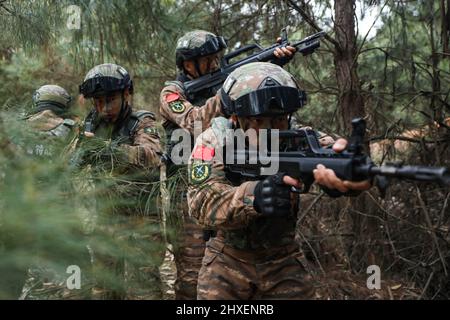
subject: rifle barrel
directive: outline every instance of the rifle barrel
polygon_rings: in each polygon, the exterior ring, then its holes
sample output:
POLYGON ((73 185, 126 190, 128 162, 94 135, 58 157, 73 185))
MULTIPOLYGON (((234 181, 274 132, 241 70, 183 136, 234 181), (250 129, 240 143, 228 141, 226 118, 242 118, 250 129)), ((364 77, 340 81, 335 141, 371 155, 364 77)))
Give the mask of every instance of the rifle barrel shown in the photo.
POLYGON ((450 170, 445 167, 435 167, 413 166, 397 166, 388 165, 384 166, 371 166, 368 173, 372 176, 377 175, 400 178, 409 179, 420 181, 424 181, 433 182, 438 181, 445 185, 450 185, 450 170))

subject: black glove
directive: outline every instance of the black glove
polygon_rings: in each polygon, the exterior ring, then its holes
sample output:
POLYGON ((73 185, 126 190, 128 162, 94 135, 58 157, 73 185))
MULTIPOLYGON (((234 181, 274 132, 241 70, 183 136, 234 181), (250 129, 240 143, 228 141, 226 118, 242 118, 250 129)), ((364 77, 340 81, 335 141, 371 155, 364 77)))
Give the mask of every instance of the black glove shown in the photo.
POLYGON ((276 175, 272 175, 261 181, 255 186, 254 196, 255 196, 253 205, 256 211, 268 216, 286 216, 291 214, 291 186, 284 184, 283 181, 284 173, 277 173, 276 175))

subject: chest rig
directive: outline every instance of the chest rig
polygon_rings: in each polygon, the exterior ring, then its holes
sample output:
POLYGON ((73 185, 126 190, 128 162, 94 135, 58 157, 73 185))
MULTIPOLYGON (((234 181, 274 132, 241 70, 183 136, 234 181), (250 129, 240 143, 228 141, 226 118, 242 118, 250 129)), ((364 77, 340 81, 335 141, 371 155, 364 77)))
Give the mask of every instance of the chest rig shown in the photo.
MULTIPOLYGON (((121 143, 128 144, 132 144, 135 135, 139 124, 144 118, 149 117, 155 120, 155 116, 152 112, 141 110, 143 111, 132 112, 130 107, 129 112, 125 114, 123 118, 119 120, 112 133, 110 137, 103 137, 105 138, 115 140, 120 140, 121 143)), ((86 118, 84 128, 85 126, 85 131, 95 133, 103 124, 98 120, 96 111, 92 110, 86 118)))

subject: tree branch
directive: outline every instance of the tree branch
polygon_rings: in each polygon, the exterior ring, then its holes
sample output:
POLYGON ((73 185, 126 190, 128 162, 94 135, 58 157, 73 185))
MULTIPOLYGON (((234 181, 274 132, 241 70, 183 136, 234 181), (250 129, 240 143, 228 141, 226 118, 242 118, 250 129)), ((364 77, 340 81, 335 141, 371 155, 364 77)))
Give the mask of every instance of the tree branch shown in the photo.
MULTIPOLYGON (((297 11, 306 22, 317 31, 322 31, 322 30, 307 13, 291 0, 286 0, 288 6, 292 7, 293 9, 297 11)), ((325 34, 324 38, 333 44, 337 50, 341 50, 340 44, 333 38, 327 34, 325 34)))

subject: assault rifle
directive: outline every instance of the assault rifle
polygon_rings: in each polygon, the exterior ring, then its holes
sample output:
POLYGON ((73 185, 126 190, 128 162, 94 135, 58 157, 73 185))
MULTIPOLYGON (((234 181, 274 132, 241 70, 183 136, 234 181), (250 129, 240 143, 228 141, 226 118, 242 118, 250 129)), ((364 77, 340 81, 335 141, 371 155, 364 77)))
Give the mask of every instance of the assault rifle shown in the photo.
POLYGON ((310 129, 279 131, 280 145, 280 151, 272 152, 262 155, 258 151, 234 149, 234 164, 227 164, 226 169, 229 173, 236 174, 252 179, 261 179, 265 174, 265 172, 275 161, 278 165, 278 171, 300 180, 304 185, 303 190, 294 190, 303 193, 307 192, 314 181, 313 171, 317 165, 321 164, 328 168, 333 170, 340 179, 354 181, 361 181, 377 177, 382 193, 387 186, 387 178, 409 179, 417 181, 436 182, 444 186, 450 186, 450 169, 445 167, 435 167, 403 165, 386 165, 378 166, 373 163, 369 156, 363 153, 363 144, 366 125, 364 119, 358 118, 352 121, 353 131, 347 149, 341 153, 337 153, 328 148, 322 148, 319 143, 316 132, 310 129))
POLYGON ((209 74, 204 75, 196 79, 184 82, 185 94, 189 100, 193 100, 199 92, 208 93, 206 96, 213 96, 222 86, 229 74, 240 66, 253 62, 272 62, 278 59, 276 63, 282 65, 287 63, 290 59, 279 59, 273 54, 275 49, 289 45, 295 47, 299 53, 305 56, 314 52, 320 45, 320 38, 325 35, 324 31, 319 32, 309 36, 297 42, 291 43, 288 40, 286 28, 283 28, 281 34, 281 41, 266 48, 264 48, 257 44, 253 44, 247 45, 228 54, 222 58, 219 70, 209 74), (256 52, 240 60, 230 63, 230 60, 242 54, 256 50, 256 52))

